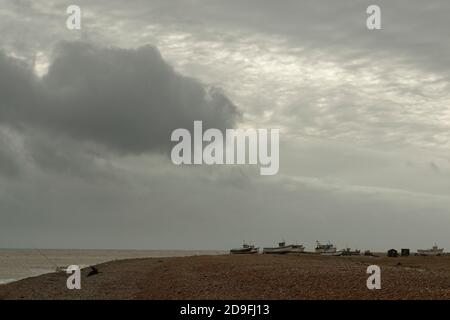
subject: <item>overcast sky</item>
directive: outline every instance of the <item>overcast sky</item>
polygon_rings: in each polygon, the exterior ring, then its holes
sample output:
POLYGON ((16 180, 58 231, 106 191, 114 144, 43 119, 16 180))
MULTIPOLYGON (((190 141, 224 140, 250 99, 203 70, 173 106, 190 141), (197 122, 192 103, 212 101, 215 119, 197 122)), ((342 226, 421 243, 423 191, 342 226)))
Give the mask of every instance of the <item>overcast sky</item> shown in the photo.
POLYGON ((227 249, 241 245, 243 240, 270 247, 281 240, 313 246, 316 239, 359 249, 416 248, 431 247, 435 242, 450 250, 450 2, 446 0, 421 1, 251 0, 114 0, 56 1, 0 0, 0 247, 179 249, 227 249), (177 127, 192 128, 194 120, 203 120, 206 126, 218 128, 280 128, 280 172, 274 176, 260 176, 257 166, 174 166, 168 157, 171 131, 177 127), (74 3, 82 8, 82 30, 66 29, 66 7, 74 3), (366 7, 372 3, 381 6, 382 30, 366 29, 366 7))

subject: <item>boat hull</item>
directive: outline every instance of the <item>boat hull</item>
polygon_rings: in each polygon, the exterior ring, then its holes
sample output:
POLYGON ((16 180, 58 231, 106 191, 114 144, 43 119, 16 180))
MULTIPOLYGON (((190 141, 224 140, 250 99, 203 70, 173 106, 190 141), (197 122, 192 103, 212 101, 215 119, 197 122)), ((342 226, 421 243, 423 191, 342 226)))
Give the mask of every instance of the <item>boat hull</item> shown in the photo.
POLYGON ((258 248, 241 248, 239 249, 232 249, 230 250, 230 254, 255 254, 259 252, 258 248))
POLYGON ((337 251, 333 252, 324 252, 320 254, 323 256, 341 256, 342 254, 342 252, 340 251, 337 251))
POLYGON ((440 250, 418 250, 418 254, 424 256, 438 256, 443 254, 443 249, 438 249, 440 250))
POLYGON ((303 253, 304 251, 304 247, 300 246, 288 245, 289 246, 272 247, 274 248, 269 247, 267 248, 263 248, 263 253, 266 254, 279 254, 298 253, 303 253))

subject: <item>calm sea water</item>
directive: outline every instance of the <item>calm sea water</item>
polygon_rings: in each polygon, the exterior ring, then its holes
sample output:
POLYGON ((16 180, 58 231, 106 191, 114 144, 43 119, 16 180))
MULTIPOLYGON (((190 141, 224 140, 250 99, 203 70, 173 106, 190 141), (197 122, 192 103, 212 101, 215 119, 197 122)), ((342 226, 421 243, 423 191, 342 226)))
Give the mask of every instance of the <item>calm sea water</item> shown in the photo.
POLYGON ((157 257, 191 256, 196 255, 208 255, 223 254, 223 251, 167 251, 145 250, 32 250, 25 249, 21 250, 11 249, 0 249, 0 284, 3 284, 25 278, 40 275, 46 273, 54 272, 57 267, 63 267, 74 264, 83 267, 108 261, 134 258, 157 257))

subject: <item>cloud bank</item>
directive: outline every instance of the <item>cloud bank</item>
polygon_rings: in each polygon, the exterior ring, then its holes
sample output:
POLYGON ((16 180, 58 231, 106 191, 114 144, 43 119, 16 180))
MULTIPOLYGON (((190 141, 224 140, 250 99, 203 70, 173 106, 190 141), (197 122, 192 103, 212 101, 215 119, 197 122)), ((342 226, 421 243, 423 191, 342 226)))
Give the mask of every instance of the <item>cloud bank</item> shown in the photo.
POLYGON ((0 55, 0 123, 12 126, 19 130, 32 128, 45 131, 79 141, 98 144, 114 151, 124 153, 141 153, 166 150, 170 145, 170 133, 177 128, 191 128, 194 120, 202 120, 206 126, 222 129, 233 127, 239 115, 237 108, 219 89, 205 87, 193 78, 185 77, 177 73, 165 62, 156 48, 151 46, 145 46, 135 49, 102 48, 91 44, 80 42, 71 43, 65 42, 59 45, 47 74, 41 78, 37 77, 25 63, 15 58, 0 55))

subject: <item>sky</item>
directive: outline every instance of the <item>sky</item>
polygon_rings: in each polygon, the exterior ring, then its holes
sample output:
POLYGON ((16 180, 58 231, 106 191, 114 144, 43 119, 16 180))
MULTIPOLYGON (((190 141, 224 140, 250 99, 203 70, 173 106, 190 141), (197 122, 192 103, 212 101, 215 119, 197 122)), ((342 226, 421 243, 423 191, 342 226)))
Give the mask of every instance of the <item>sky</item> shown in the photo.
POLYGON ((317 240, 360 249, 427 248, 436 243, 450 250, 450 21, 448 0, 421 1, 249 0, 102 0, 56 1, 0 0, 0 248, 229 249, 245 241, 268 247, 282 241, 305 244, 311 250, 317 240), (248 165, 176 166, 170 161, 170 132, 176 128, 192 128, 194 120, 202 120, 207 128, 280 128, 280 169, 277 175, 261 176, 257 167, 248 165), (366 8, 373 3, 381 7, 382 30, 368 30, 366 8), (82 11, 81 30, 66 29, 67 6, 77 4, 82 11))

